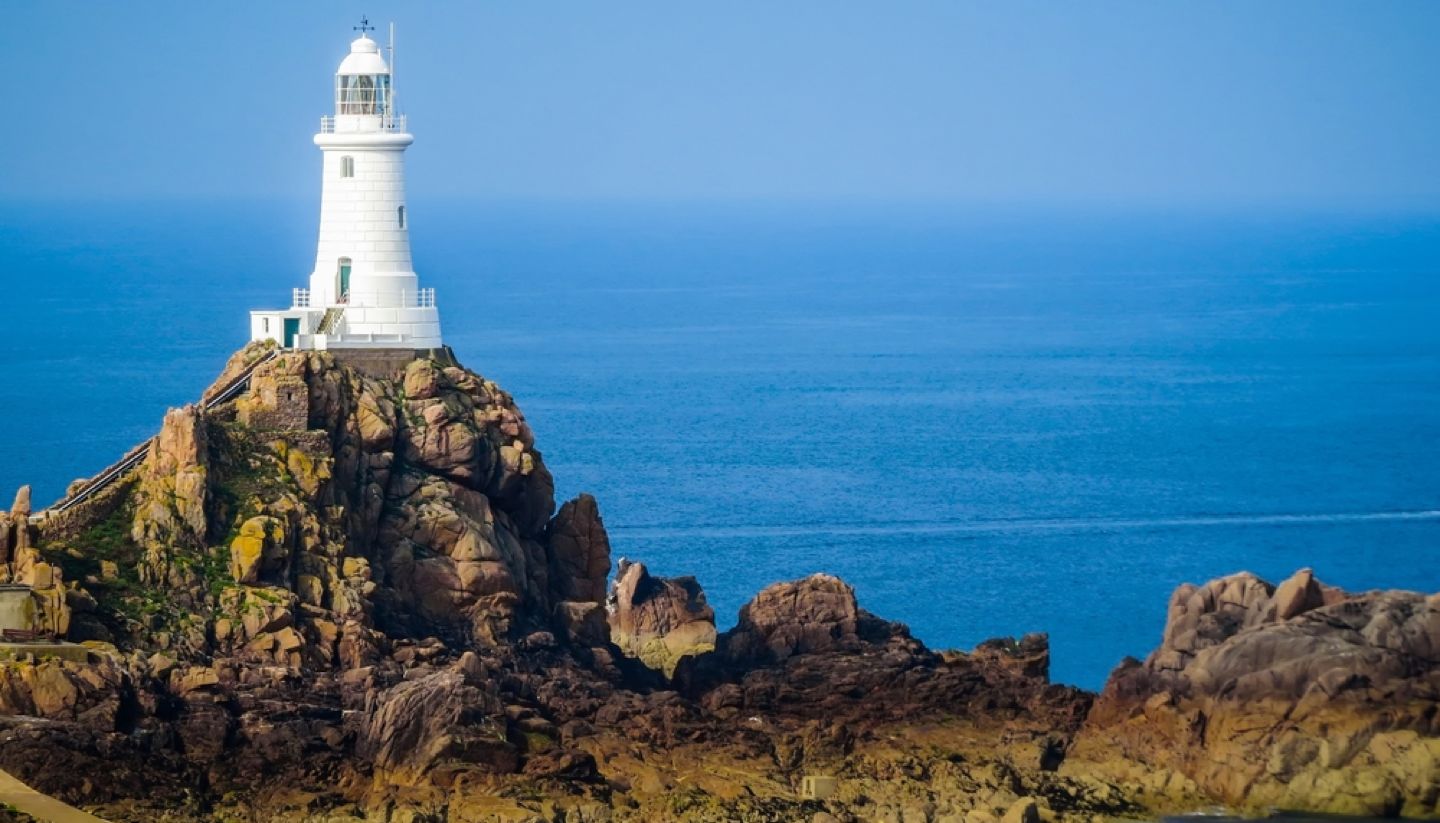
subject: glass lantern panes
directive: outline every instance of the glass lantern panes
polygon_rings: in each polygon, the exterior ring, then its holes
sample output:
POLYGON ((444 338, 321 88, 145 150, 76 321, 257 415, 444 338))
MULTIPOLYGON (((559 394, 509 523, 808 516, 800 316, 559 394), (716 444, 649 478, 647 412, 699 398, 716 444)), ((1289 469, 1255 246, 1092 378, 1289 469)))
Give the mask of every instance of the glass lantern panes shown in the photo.
POLYGON ((345 115, 383 115, 389 113, 390 85, 390 77, 387 73, 378 75, 337 75, 336 95, 337 113, 345 115))

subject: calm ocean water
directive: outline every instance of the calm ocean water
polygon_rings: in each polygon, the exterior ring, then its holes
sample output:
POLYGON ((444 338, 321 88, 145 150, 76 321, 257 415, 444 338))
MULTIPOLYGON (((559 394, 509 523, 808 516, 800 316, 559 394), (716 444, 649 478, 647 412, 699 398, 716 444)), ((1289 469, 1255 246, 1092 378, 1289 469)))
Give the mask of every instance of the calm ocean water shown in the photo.
MULTIPOLYGON (((645 561, 659 574, 697 574, 725 625, 760 586, 822 569, 850 580, 869 610, 905 622, 931 646, 969 646, 989 636, 1049 630, 1056 678, 1095 688, 1123 654, 1143 655, 1157 642, 1172 587, 1247 568, 1275 580, 1306 564, 1327 581, 1349 587, 1440 588, 1440 220, 1410 217, 986 214, 920 208, 576 206, 417 203, 411 219, 417 271, 438 293, 447 338, 465 363, 511 389, 527 412, 563 496, 588 489, 600 498, 617 554, 645 561)), ((0 495, 27 481, 47 501, 154 431, 165 408, 195 399, 246 335, 246 309, 283 304, 313 264, 314 204, 289 202, 0 206, 0 257, 6 292, 0 342, 0 495)))

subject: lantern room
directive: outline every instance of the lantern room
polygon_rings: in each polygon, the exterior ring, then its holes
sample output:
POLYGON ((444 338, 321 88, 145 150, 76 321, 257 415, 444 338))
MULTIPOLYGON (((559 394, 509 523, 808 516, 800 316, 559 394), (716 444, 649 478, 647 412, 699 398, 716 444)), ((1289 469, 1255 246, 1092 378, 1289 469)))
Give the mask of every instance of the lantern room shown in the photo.
POLYGON ((363 34, 351 43, 351 53, 345 57, 337 71, 335 85, 336 115, 377 115, 386 116, 391 114, 392 97, 391 88, 391 73, 377 43, 363 34))

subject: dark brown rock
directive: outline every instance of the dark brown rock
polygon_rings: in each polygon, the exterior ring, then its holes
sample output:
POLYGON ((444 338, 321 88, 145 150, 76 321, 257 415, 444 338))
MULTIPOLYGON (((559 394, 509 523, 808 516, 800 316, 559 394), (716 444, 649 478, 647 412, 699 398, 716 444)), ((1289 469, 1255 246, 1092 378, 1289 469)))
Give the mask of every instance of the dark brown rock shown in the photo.
POLYGON ((836 651, 856 651, 862 646, 859 635, 860 615, 853 589, 838 578, 823 574, 816 574, 801 580, 769 586, 741 609, 737 626, 724 635, 721 644, 722 655, 733 662, 747 664, 780 662, 796 654, 836 651))
POLYGON ((500 698, 469 680, 462 670, 441 670, 422 675, 371 697, 372 705, 358 736, 356 754, 374 764, 377 769, 418 781, 430 768, 446 760, 456 760, 493 773, 511 773, 519 769, 519 752, 506 738, 506 720, 500 698))
POLYGON ((606 579, 610 570, 610 544, 595 498, 587 493, 563 504, 547 528, 546 540, 550 559, 550 578, 556 597, 561 600, 604 603, 606 591, 606 579))

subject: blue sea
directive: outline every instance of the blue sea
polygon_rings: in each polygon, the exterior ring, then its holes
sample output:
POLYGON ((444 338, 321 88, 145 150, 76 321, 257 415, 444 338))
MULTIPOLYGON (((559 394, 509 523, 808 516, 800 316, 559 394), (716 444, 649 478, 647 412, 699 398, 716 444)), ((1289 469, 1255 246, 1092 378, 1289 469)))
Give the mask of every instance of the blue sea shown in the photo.
MULTIPOLYGON (((1143 655, 1158 642, 1171 590, 1245 568, 1276 581, 1304 565, 1339 586, 1440 589, 1440 217, 1405 215, 984 211, 925 205, 414 203, 411 218, 416 270, 436 289, 447 339, 464 363, 506 386, 524 407, 563 497, 587 490, 599 496, 616 554, 646 562, 657 574, 698 576, 724 626, 764 584, 826 570, 852 582, 867 610, 905 622, 931 647, 968 647, 987 637, 1049 631, 1056 679, 1096 689, 1123 655, 1143 655)), ((156 431, 165 408, 194 400, 245 338, 247 309, 283 305, 313 265, 317 205, 289 202, 10 204, 0 207, 0 260, 6 297, 0 310, 0 496, 28 482, 42 503, 156 431)))

